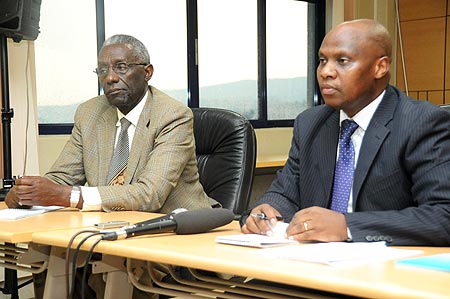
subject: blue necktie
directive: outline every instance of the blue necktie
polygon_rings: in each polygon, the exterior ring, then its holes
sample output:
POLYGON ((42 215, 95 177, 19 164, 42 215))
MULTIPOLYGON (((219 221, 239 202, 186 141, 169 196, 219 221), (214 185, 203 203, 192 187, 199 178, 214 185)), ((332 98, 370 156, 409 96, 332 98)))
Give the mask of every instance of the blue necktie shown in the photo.
POLYGON ((351 140, 351 136, 358 127, 358 124, 352 120, 347 119, 342 122, 339 144, 339 155, 337 163, 336 163, 332 197, 331 210, 343 213, 347 212, 350 193, 352 188, 354 169, 355 153, 353 144, 351 140))

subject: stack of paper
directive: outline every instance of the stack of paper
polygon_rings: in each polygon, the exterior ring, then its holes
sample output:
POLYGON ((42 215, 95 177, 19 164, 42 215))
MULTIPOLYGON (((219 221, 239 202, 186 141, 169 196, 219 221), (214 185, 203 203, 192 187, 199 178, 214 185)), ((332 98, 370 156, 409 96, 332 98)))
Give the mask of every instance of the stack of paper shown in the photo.
POLYGON ((58 206, 34 206, 30 208, 14 209, 16 208, 5 209, 1 209, 0 212, 0 220, 13 220, 27 217, 40 214, 51 211, 63 208, 64 207, 58 206))
POLYGON ((298 244, 298 242, 293 240, 289 240, 285 238, 286 228, 287 230, 288 223, 278 222, 273 226, 268 223, 271 228, 272 232, 272 236, 261 235, 257 234, 243 234, 235 235, 221 236, 216 238, 216 242, 226 244, 245 246, 262 248, 267 247, 286 245, 298 244))
POLYGON ((216 242, 226 244, 245 246, 262 248, 265 247, 269 247, 294 244, 298 244, 297 241, 290 240, 283 238, 271 237, 263 235, 253 234, 241 234, 237 235, 233 235, 223 236, 216 237, 216 242))
POLYGON ((259 252, 261 254, 267 257, 280 258, 303 261, 322 263, 335 266, 340 265, 347 265, 402 258, 423 253, 419 250, 399 249, 386 246, 384 242, 331 242, 329 243, 317 243, 307 244, 303 243, 297 246, 293 246, 278 248, 265 249, 259 252))

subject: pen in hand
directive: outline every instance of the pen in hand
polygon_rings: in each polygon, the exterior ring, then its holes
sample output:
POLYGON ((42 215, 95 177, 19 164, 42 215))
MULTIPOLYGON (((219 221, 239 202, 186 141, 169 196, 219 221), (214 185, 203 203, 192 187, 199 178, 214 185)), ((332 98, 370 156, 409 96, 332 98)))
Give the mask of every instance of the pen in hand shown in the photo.
MULTIPOLYGON (((253 213, 249 215, 259 220, 264 220, 269 227, 270 229, 264 232, 259 232, 265 235, 272 236, 273 236, 280 233, 275 232, 280 230, 278 229, 276 228, 280 226, 276 225, 280 222, 277 221, 282 221, 283 219, 283 217, 279 215, 275 216, 277 222, 273 223, 270 223, 274 221, 269 220, 269 219, 265 213, 253 213)), ((285 229, 284 227, 283 231, 283 235, 284 235, 285 229)))
MULTIPOLYGON (((252 217, 257 218, 263 220, 269 220, 265 214, 263 213, 254 213, 250 214, 252 217)), ((283 219, 283 217, 278 215, 276 217, 277 222, 278 221, 284 220, 283 219)))

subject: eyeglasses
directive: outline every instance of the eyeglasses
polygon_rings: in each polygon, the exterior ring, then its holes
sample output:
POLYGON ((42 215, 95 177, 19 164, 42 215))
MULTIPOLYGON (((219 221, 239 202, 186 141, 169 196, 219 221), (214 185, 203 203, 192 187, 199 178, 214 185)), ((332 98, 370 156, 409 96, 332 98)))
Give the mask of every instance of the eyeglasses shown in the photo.
POLYGON ((102 66, 95 69, 94 68, 94 73, 96 73, 98 77, 103 77, 107 74, 110 67, 111 67, 114 72, 119 75, 124 75, 128 72, 131 67, 141 65, 141 66, 145 66, 148 64, 144 63, 137 63, 129 64, 122 62, 119 63, 114 64, 116 65, 102 66))

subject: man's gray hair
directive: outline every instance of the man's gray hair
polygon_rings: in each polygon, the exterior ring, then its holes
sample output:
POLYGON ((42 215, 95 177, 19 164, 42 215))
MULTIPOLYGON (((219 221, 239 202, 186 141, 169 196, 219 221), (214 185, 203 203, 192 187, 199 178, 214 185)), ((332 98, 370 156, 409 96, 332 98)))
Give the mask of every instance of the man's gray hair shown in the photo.
POLYGON ((138 60, 140 60, 139 63, 143 63, 150 64, 150 57, 147 49, 143 43, 136 38, 130 35, 118 34, 119 35, 114 35, 108 38, 103 44, 102 49, 106 46, 117 44, 125 44, 135 55, 138 60))

